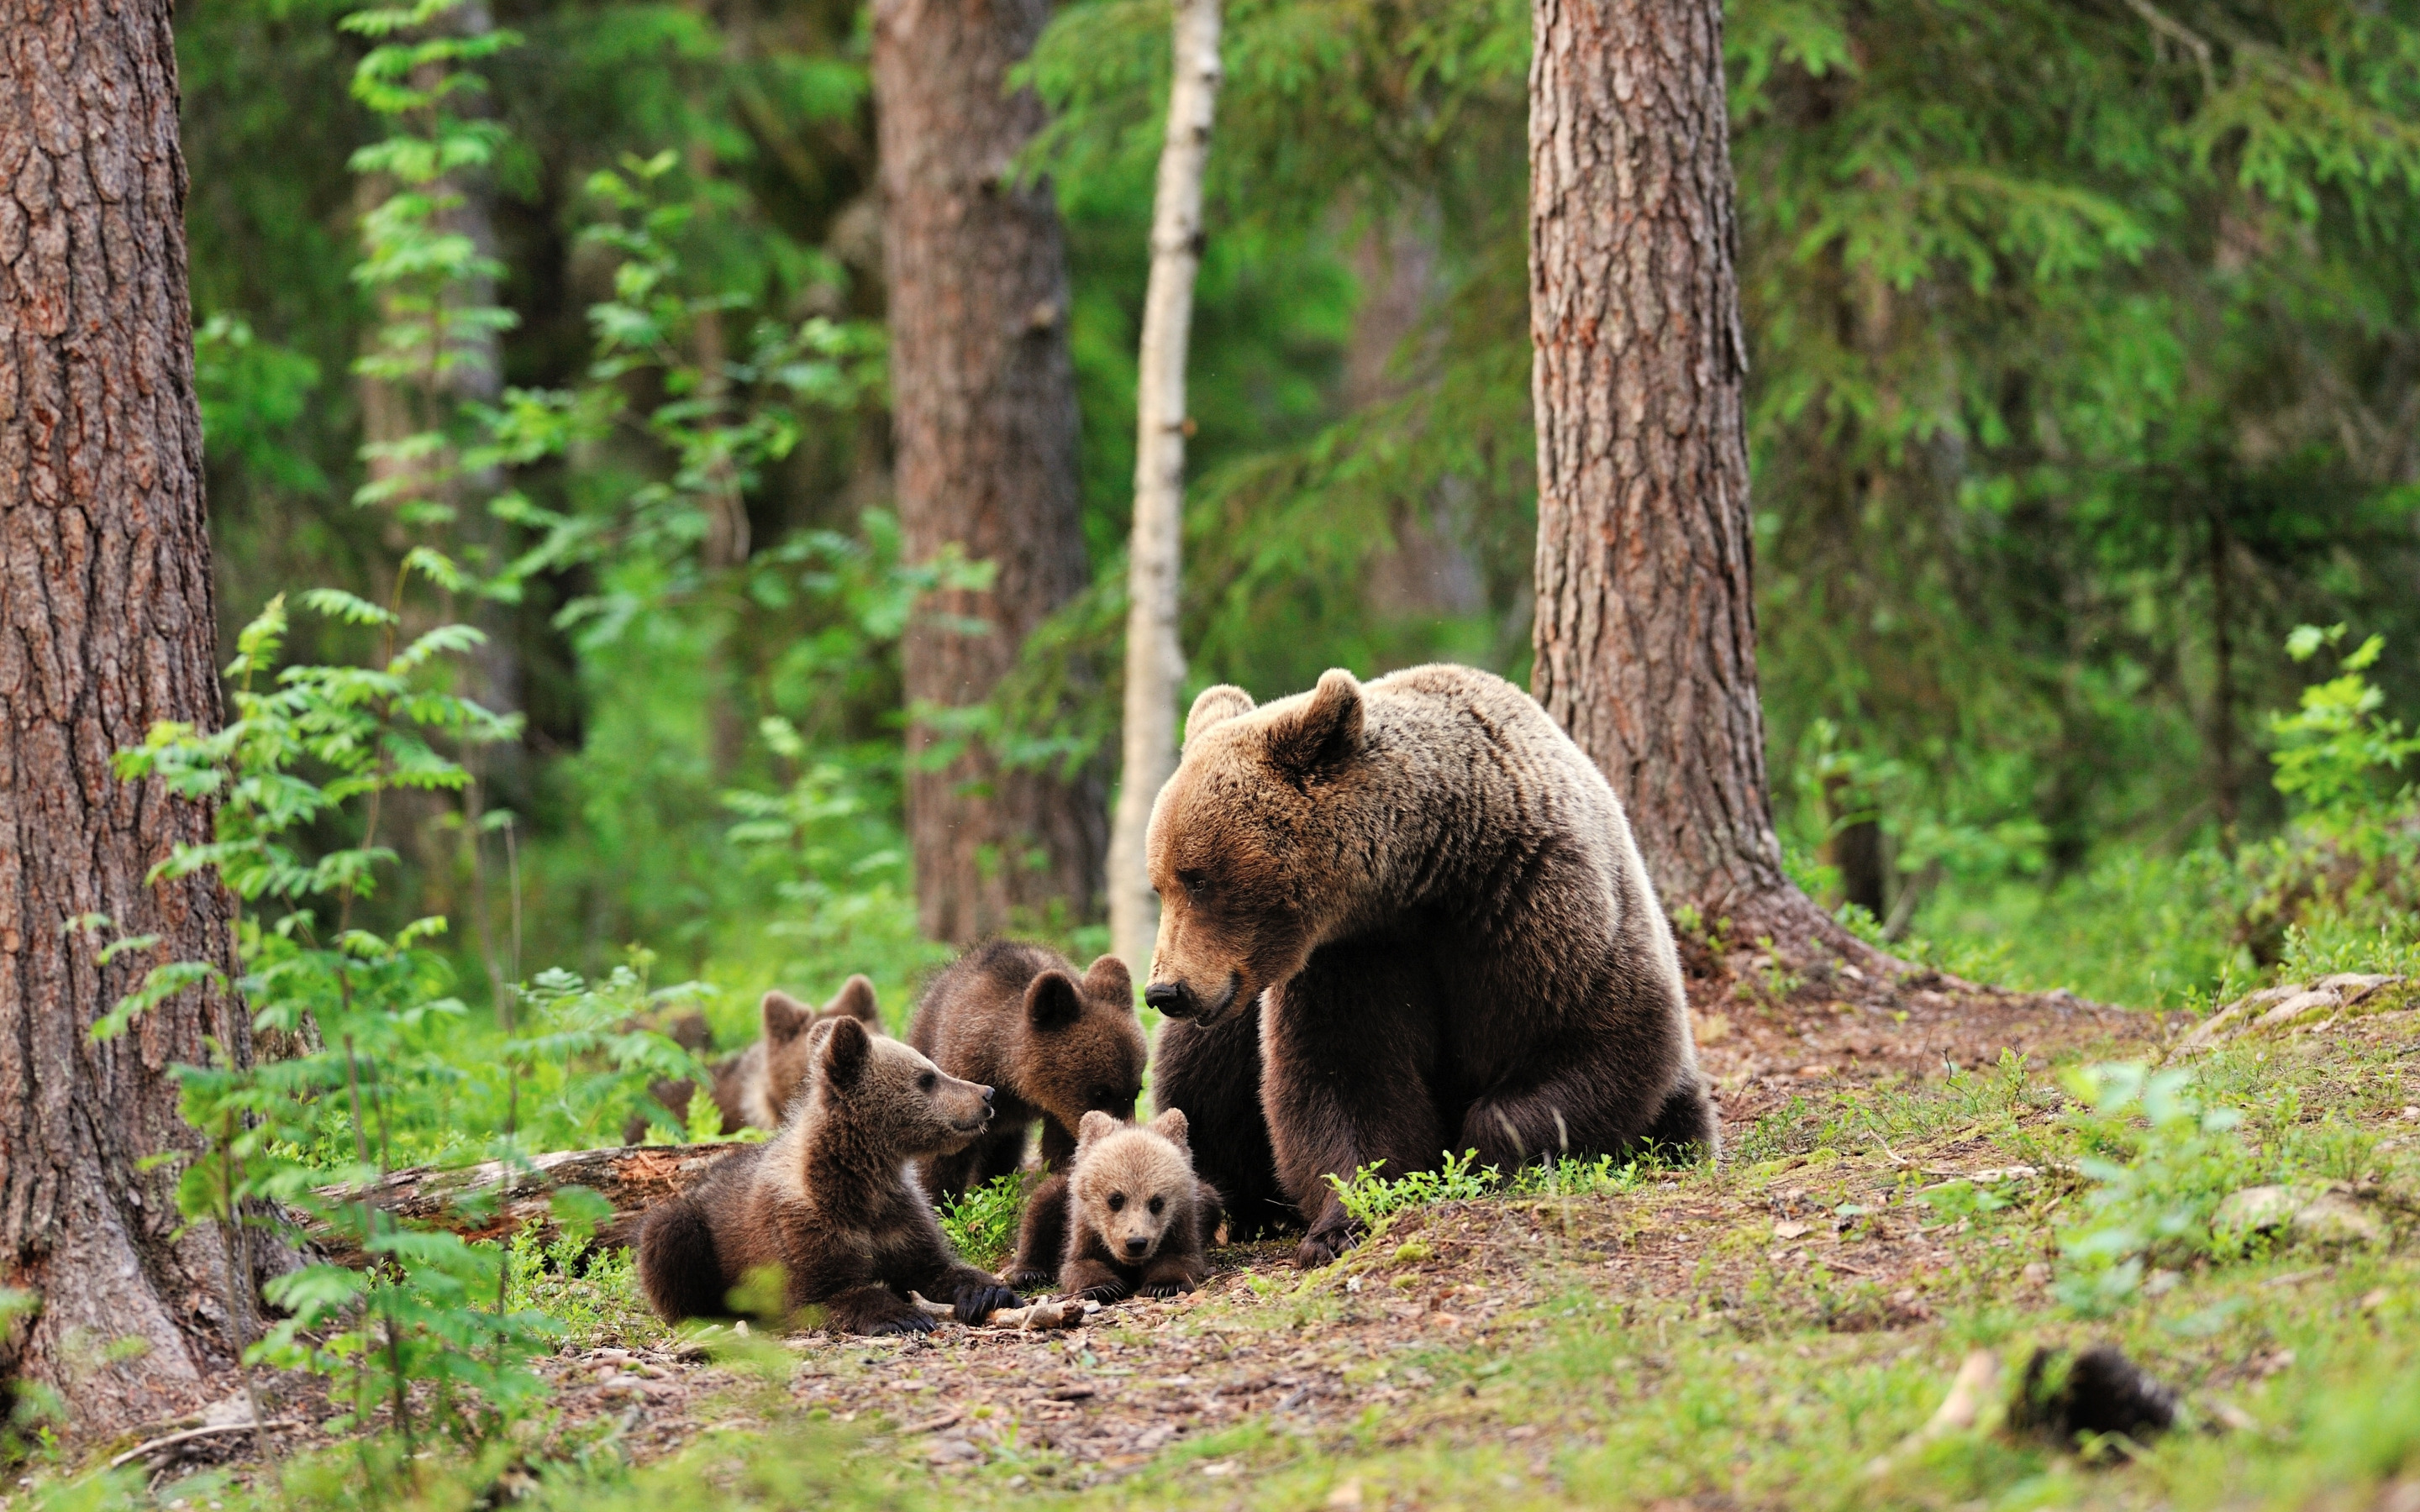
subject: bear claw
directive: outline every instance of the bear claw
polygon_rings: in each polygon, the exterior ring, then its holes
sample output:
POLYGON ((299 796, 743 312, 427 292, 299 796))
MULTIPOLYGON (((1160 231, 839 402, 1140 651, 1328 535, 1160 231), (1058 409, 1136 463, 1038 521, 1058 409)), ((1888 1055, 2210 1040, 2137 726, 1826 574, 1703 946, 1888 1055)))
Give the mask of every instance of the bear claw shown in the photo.
POLYGON ((938 1326, 937 1319, 921 1312, 887 1319, 867 1330, 868 1334, 875 1336, 900 1335, 919 1335, 932 1332, 938 1326))
POLYGON ((1020 1291, 1047 1287, 1053 1279, 1050 1273, 1032 1267, 1019 1267, 1003 1273, 1002 1280, 1009 1288, 1020 1291))
POLYGON ((1078 1294, 1080 1298, 1103 1304, 1111 1304, 1122 1300, 1129 1294, 1128 1288, 1121 1282, 1110 1281, 1085 1288, 1078 1294))
POLYGON ((1001 1286, 969 1284, 959 1289, 954 1304, 954 1313, 959 1320, 970 1325, 981 1325, 994 1310, 1020 1306, 1021 1299, 1016 1291, 1001 1286))
POLYGON ((1296 1262, 1299 1269, 1313 1270, 1329 1264, 1355 1247, 1362 1237, 1358 1226, 1342 1226, 1313 1231, 1301 1241, 1297 1250, 1296 1262))

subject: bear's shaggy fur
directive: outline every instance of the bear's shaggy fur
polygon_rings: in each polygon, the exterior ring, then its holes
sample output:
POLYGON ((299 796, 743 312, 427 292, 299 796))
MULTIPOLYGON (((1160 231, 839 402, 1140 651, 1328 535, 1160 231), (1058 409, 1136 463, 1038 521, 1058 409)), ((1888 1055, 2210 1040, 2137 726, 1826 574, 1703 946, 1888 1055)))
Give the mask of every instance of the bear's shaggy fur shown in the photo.
POLYGON ((1254 1001, 1210 1026, 1171 1017, 1158 1027, 1152 1061, 1153 1100, 1156 1111, 1184 1110, 1192 1122, 1191 1151, 1197 1174, 1222 1196, 1229 1241, 1241 1242, 1300 1227, 1301 1221, 1279 1180, 1261 1098, 1261 1006, 1254 1001))
MULTIPOLYGON (((882 1026, 874 984, 864 975, 852 975, 824 1008, 816 1011, 779 989, 768 991, 760 1003, 761 1036, 744 1051, 722 1058, 710 1067, 710 1091, 721 1117, 721 1134, 729 1137, 744 1128, 777 1129, 806 1072, 805 1035, 814 1023, 841 1017, 854 1018, 878 1033, 882 1026)), ((650 1095, 684 1120, 696 1086, 690 1079, 659 1079, 650 1084, 650 1095)), ((638 1144, 644 1141, 649 1119, 643 1114, 634 1114, 625 1126, 625 1144, 638 1144)))
POLYGON ((1066 959, 1041 946, 997 940, 970 951, 934 980, 920 1004, 908 1039, 951 1075, 989 1084, 999 1090, 993 1129, 959 1152, 928 1161, 922 1171, 927 1196, 940 1202, 1020 1168, 1028 1126, 1038 1117, 1042 1123, 1041 1156, 1051 1174, 1027 1198, 1016 1255, 1003 1275, 1015 1287, 1047 1286, 1064 1247, 1065 1172, 1077 1148, 1075 1129, 1089 1112, 1105 1111, 1123 1122, 1134 1113, 1149 1052, 1134 1009, 1130 976, 1119 958, 1103 954, 1079 979, 1066 959))
POLYGON ((1217 1194, 1196 1176, 1187 1144, 1187 1119, 1182 1111, 1170 1110, 1140 1126, 1127 1125, 1102 1112, 1085 1114, 1068 1184, 1068 1238, 1059 1279, 1061 1292, 1109 1304, 1133 1294, 1164 1298, 1195 1288, 1210 1273, 1204 1250, 1221 1217, 1217 1194))
MULTIPOLYGON (((1263 1107, 1280 1183, 1311 1227, 1296 1255, 1305 1267, 1326 1263, 1354 1241, 1354 1225, 1325 1179, 1383 1161, 1387 1175, 1434 1168, 1445 1149, 1477 1149, 1481 1163, 1508 1170, 1539 1158, 1631 1153, 1648 1143, 1667 1152, 1714 1153, 1717 1121, 1696 1062, 1675 946, 1618 800, 1595 766, 1520 688, 1475 669, 1435 664, 1363 684, 1334 669, 1311 691, 1257 709, 1240 688, 1213 687, 1195 701, 1179 769, 1157 797, 1146 844, 1152 881, 1164 903, 1147 1002, 1206 1030, 1260 1002, 1263 1107)), ((1165 1088, 1158 1101, 1187 1110, 1204 1146, 1244 1149, 1249 1136, 1209 1123, 1184 1088, 1165 1088)))
POLYGON ((970 1323, 1019 1300, 995 1278, 963 1263, 949 1248, 929 1204, 907 1174, 908 1162, 956 1150, 980 1134, 991 1116, 992 1089, 944 1075, 925 1057, 901 1042, 874 1035, 853 1017, 817 1023, 806 1038, 808 1081, 790 1119, 771 1141, 737 1150, 713 1166, 689 1191, 658 1204, 644 1220, 636 1247, 640 1280, 650 1304, 663 1320, 727 1315, 732 1290, 768 1267, 779 1273, 786 1310, 820 1306, 833 1331, 866 1334, 925 1333, 935 1322, 907 1296, 910 1290, 953 1302, 957 1317, 970 1323))

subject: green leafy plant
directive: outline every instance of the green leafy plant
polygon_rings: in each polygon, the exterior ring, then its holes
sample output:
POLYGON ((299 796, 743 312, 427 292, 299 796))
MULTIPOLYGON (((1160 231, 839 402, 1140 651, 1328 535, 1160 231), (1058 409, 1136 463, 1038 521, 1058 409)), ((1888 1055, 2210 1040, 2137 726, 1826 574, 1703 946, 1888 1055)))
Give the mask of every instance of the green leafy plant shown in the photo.
MULTIPOLYGON (((2296 711, 2271 715, 2268 725, 2280 743, 2272 755, 2276 789, 2297 801, 2310 817, 2339 827, 2362 814, 2379 810, 2391 795, 2388 787, 2408 759, 2420 754, 2420 734, 2407 734, 2400 720, 2381 715, 2386 694, 2366 675, 2383 654, 2384 637, 2373 635, 2338 658, 2339 675, 2304 688, 2296 711)), ((2288 656, 2300 663, 2341 643, 2347 627, 2338 624, 2327 628, 2299 625, 2288 640, 2288 656)))
POLYGON ((1023 1173, 1010 1173, 944 1202, 939 1211, 945 1237, 963 1258, 979 1268, 995 1269, 1007 1259, 1015 1246, 1029 1184, 1023 1173))
POLYGON ((2114 1063, 2076 1069, 2064 1081, 2078 1104, 2066 1118, 2085 1148, 2077 1165, 2088 1184, 2082 1202, 2060 1228, 2059 1245, 2066 1263, 2055 1286, 2062 1303, 2084 1316, 2100 1316, 2126 1304, 2139 1291, 2147 1263, 2180 1264, 2216 1250, 2210 1220, 2224 1197, 2247 1180, 2253 1164, 2243 1145, 2230 1134, 2243 1119, 2233 1108, 2208 1107, 2195 1095, 2192 1072, 2180 1070, 2154 1072, 2138 1063, 2114 1063))

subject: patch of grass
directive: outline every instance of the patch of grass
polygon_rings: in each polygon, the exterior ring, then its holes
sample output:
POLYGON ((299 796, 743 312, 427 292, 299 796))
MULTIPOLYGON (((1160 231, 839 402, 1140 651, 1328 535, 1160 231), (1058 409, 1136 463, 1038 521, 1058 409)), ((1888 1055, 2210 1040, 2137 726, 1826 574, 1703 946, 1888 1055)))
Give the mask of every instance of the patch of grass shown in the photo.
POLYGON ((1006 1174, 943 1204, 938 1212, 946 1237, 967 1263, 986 1270, 997 1270, 1014 1251, 1029 1185, 1025 1172, 1006 1174))

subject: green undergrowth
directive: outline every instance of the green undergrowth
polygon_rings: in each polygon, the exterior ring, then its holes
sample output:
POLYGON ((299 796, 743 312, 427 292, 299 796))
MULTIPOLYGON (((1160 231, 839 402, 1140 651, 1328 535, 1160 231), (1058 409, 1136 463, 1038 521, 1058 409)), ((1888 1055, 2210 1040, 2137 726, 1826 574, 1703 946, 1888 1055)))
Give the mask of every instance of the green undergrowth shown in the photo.
MULTIPOLYGON (((1366 1172, 1346 1193, 1385 1231, 1334 1266, 1305 1277, 1279 1262, 1167 1327, 1240 1329, 1314 1350, 1326 1330, 1377 1325, 1389 1300, 1469 1299, 1485 1275, 1461 1261, 1472 1238, 1533 1225, 1522 1304, 1474 1330, 1419 1329, 1351 1368, 1348 1388, 1410 1390, 1311 1428, 1266 1416, 1175 1441, 1121 1479, 1085 1486, 1086 1466, 1001 1448, 974 1467, 934 1472, 869 1425, 802 1421, 778 1383, 790 1358, 767 1350, 768 1379, 691 1410, 710 1429, 669 1460, 627 1464, 613 1423, 533 1423, 501 1445, 365 1494, 361 1453, 349 1448, 288 1466, 263 1508, 493 1504, 499 1484, 524 1485, 528 1506, 1193 1507, 1699 1505, 1823 1507, 2366 1506, 2420 1471, 2420 1058, 2409 1031, 2368 1039, 2240 1042, 2190 1065, 2033 1066, 2012 1056, 1986 1073, 1802 1095, 1753 1124, 1718 1168, 1573 1165, 1504 1181, 1461 1159, 1445 1172, 1390 1181, 1366 1172), (2032 1352, 2112 1343, 2183 1394, 2183 1425, 2145 1443, 2068 1443, 1995 1425, 1916 1440, 1971 1350, 1993 1350, 2004 1364, 2001 1403, 2032 1352), (2343 1182, 2381 1222, 2376 1240, 2326 1245, 2214 1223, 2227 1194, 2264 1182, 2315 1192, 2343 1182), (1857 1256, 1839 1270, 1806 1257, 1857 1256)), ((517 1249, 517 1272, 581 1342, 657 1342, 619 1258, 549 1266, 517 1249)), ((1013 1189, 1000 1184, 954 1210, 954 1234, 979 1232, 1004 1251, 1014 1220, 1013 1189)), ((132 1480, 54 1484, 35 1493, 44 1508, 152 1505, 132 1480)), ((229 1509, 252 1501, 223 1483, 208 1489, 229 1509)))

